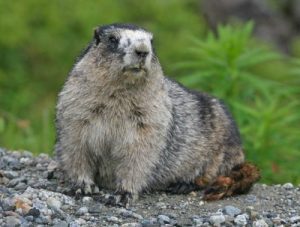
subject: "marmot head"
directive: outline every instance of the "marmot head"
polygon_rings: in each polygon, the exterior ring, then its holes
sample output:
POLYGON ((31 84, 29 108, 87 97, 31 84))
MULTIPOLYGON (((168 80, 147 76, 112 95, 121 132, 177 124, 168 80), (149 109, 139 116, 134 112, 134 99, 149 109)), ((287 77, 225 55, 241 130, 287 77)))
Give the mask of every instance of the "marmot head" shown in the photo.
POLYGON ((158 60, 155 55, 152 44, 153 36, 151 33, 142 28, 129 24, 112 24, 110 25, 102 26, 95 29, 93 40, 85 52, 83 57, 78 62, 79 67, 87 66, 93 68, 93 72, 102 72, 98 75, 106 78, 104 79, 114 82, 118 81, 125 84, 133 84, 138 81, 142 81, 154 74, 161 70, 158 60))

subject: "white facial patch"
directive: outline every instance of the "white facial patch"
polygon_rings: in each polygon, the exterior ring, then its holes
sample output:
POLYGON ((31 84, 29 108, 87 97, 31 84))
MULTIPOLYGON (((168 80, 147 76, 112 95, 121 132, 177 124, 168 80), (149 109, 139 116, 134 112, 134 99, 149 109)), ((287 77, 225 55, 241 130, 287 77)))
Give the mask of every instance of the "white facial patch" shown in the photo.
POLYGON ((138 58, 136 54, 136 51, 140 51, 141 50, 148 53, 147 57, 146 57, 144 62, 146 67, 150 65, 152 53, 152 49, 151 40, 153 36, 151 33, 141 30, 121 30, 120 33, 120 40, 119 47, 123 50, 125 54, 123 60, 124 58, 124 64, 127 65, 138 64, 139 59, 138 58))
POLYGON ((129 48, 133 45, 138 45, 142 43, 146 45, 149 49, 150 52, 151 50, 151 40, 153 36, 151 33, 145 31, 139 30, 122 30, 120 33, 120 42, 119 46, 124 49, 129 48))

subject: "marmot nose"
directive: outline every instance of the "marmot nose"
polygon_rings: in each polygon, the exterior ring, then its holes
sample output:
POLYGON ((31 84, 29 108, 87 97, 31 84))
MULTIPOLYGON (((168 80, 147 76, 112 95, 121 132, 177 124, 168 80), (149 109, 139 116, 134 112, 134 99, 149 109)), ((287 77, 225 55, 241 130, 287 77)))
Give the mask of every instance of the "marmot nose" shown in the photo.
POLYGON ((146 58, 149 53, 149 51, 145 50, 136 49, 135 52, 138 57, 142 58, 146 58))

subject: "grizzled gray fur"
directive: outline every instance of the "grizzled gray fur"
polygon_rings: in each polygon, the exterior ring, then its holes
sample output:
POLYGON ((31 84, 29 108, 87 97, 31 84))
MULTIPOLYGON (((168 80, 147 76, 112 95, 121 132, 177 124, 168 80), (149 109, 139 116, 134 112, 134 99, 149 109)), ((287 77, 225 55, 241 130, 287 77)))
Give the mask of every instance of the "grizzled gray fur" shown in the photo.
POLYGON ((119 193, 129 193, 135 198, 139 192, 148 189, 161 189, 178 182, 191 183, 198 177, 202 177, 209 181, 213 181, 218 176, 228 174, 233 167, 244 162, 244 156, 238 130, 230 114, 224 104, 217 99, 207 94, 191 91, 174 81, 164 76, 158 59, 154 52, 152 45, 152 33, 133 25, 121 24, 114 24, 97 28, 93 39, 70 73, 59 96, 57 107, 57 134, 56 153, 62 167, 70 178, 87 193, 97 190, 96 186, 114 189, 119 193))

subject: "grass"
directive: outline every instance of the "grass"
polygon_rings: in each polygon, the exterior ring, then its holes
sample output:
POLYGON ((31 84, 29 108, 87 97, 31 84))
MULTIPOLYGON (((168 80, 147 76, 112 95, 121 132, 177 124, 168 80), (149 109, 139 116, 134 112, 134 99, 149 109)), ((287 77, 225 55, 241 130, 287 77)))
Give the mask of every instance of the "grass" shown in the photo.
POLYGON ((262 170, 262 182, 275 183, 289 181, 300 184, 300 168, 299 164, 300 156, 300 132, 299 127, 300 117, 299 84, 299 62, 280 55, 271 49, 259 43, 251 38, 253 24, 250 22, 243 26, 219 26, 217 34, 210 33, 205 40, 192 38, 193 47, 189 53, 191 57, 188 61, 182 62, 177 66, 184 70, 187 76, 179 77, 180 81, 188 86, 206 91, 224 100, 229 106, 240 128, 246 152, 247 158, 257 164, 262 170), (273 72, 278 68, 279 76, 275 74, 270 76, 270 64, 273 72))

